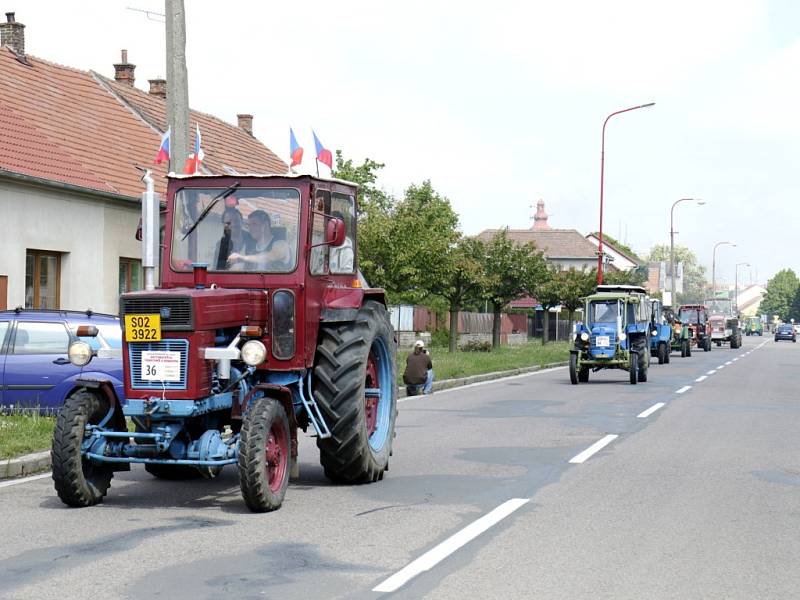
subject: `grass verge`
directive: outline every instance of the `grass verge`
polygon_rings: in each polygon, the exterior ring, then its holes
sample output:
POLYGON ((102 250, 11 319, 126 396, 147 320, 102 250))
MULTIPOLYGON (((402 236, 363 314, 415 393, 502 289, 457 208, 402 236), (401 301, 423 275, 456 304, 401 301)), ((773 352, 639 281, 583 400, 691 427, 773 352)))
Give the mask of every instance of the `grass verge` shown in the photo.
POLYGON ((55 423, 55 417, 49 416, 41 416, 37 414, 14 414, 12 415, 0 415, 0 460, 4 460, 22 455, 49 449, 51 445, 53 431, 55 423))
MULTIPOLYGON (((537 366, 568 360, 570 344, 566 342, 552 342, 543 346, 539 340, 534 340, 520 346, 503 346, 490 352, 461 352, 449 353, 446 347, 438 347, 434 346, 429 349, 436 381, 451 379, 524 367, 537 366)), ((402 379, 406 358, 412 351, 403 349, 398 352, 397 363, 398 384, 403 386, 402 379)))

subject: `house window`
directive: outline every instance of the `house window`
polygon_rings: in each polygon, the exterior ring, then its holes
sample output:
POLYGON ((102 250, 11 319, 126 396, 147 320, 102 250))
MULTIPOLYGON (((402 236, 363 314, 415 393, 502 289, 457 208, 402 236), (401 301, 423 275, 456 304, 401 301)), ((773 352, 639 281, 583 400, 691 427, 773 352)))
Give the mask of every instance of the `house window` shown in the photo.
POLYGON ((141 280, 142 269, 140 260, 125 258, 120 258, 119 265, 119 293, 121 294, 132 291, 137 291, 142 289, 141 280))
POLYGON ((25 307, 39 309, 60 309, 60 255, 33 250, 27 250, 26 255, 25 298, 25 307))

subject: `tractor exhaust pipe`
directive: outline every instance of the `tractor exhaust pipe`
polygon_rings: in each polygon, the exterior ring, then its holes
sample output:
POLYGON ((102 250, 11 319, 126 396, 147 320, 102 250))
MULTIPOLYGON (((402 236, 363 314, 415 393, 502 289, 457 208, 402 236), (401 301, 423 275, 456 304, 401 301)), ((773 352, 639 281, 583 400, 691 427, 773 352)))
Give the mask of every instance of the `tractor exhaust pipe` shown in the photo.
POLYGON ((158 254, 159 232, 159 199, 154 190, 154 183, 150 170, 146 169, 142 179, 147 189, 142 196, 142 263, 144 274, 145 290, 150 291, 155 290, 155 270, 158 254))

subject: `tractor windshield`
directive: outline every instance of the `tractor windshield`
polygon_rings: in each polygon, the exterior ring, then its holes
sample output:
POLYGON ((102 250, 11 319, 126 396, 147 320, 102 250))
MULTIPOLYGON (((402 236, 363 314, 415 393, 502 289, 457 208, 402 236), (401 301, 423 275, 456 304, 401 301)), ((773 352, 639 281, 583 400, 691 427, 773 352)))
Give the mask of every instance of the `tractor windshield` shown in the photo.
POLYGON ((679 319, 684 323, 694 323, 698 322, 699 318, 698 311, 697 309, 681 309, 679 313, 679 319))
POLYGON ((601 301, 592 301, 589 306, 590 310, 590 321, 592 324, 597 323, 614 323, 617 321, 618 311, 618 300, 603 300, 601 301))
POLYGON ((209 271, 273 272, 290 272, 296 268, 298 251, 298 232, 300 208, 300 195, 297 189, 275 188, 268 189, 240 188, 231 195, 215 201, 222 189, 185 188, 177 193, 175 198, 171 260, 172 268, 179 271, 191 271, 193 263, 206 263, 209 271))

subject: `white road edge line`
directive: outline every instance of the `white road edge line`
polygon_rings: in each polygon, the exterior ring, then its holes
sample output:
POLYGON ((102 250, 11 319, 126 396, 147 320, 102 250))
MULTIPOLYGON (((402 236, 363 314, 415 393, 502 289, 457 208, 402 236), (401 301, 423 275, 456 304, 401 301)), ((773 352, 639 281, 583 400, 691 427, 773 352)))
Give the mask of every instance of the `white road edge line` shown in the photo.
POLYGON ((372 591, 379 592, 394 592, 410 580, 424 571, 428 571, 451 554, 530 501, 530 499, 513 498, 502 504, 442 542, 375 587, 372 591))
POLYGON ((22 484, 41 479, 51 477, 52 473, 48 471, 47 473, 35 475, 23 478, 0 482, 0 488, 12 486, 22 484))
POLYGON ((716 371, 715 369, 709 371, 705 374, 708 375, 712 375, 717 372, 716 371))
POLYGON ((637 415, 637 418, 646 418, 667 404, 663 402, 659 402, 652 406, 648 409, 637 415))
MULTIPOLYGON (((457 386, 441 390, 435 391, 435 396, 439 396, 446 393, 467 389, 478 386, 500 383, 510 380, 538 375, 560 370, 568 368, 565 366, 559 366, 521 374, 507 376, 502 378, 483 381, 461 386, 457 386)), ((414 396, 408 396, 397 400, 398 403, 416 399, 430 399, 427 395, 422 394, 414 396)))
POLYGON ((685 386, 683 386, 683 387, 675 391, 676 394, 682 394, 691 389, 693 387, 689 385, 685 386))
POLYGON ((703 375, 694 380, 694 381, 698 383, 703 381, 708 378, 708 375, 703 375))
POLYGON ((584 462, 593 455, 616 439, 619 436, 615 434, 609 434, 585 450, 569 460, 569 463, 576 464, 580 464, 584 462))

